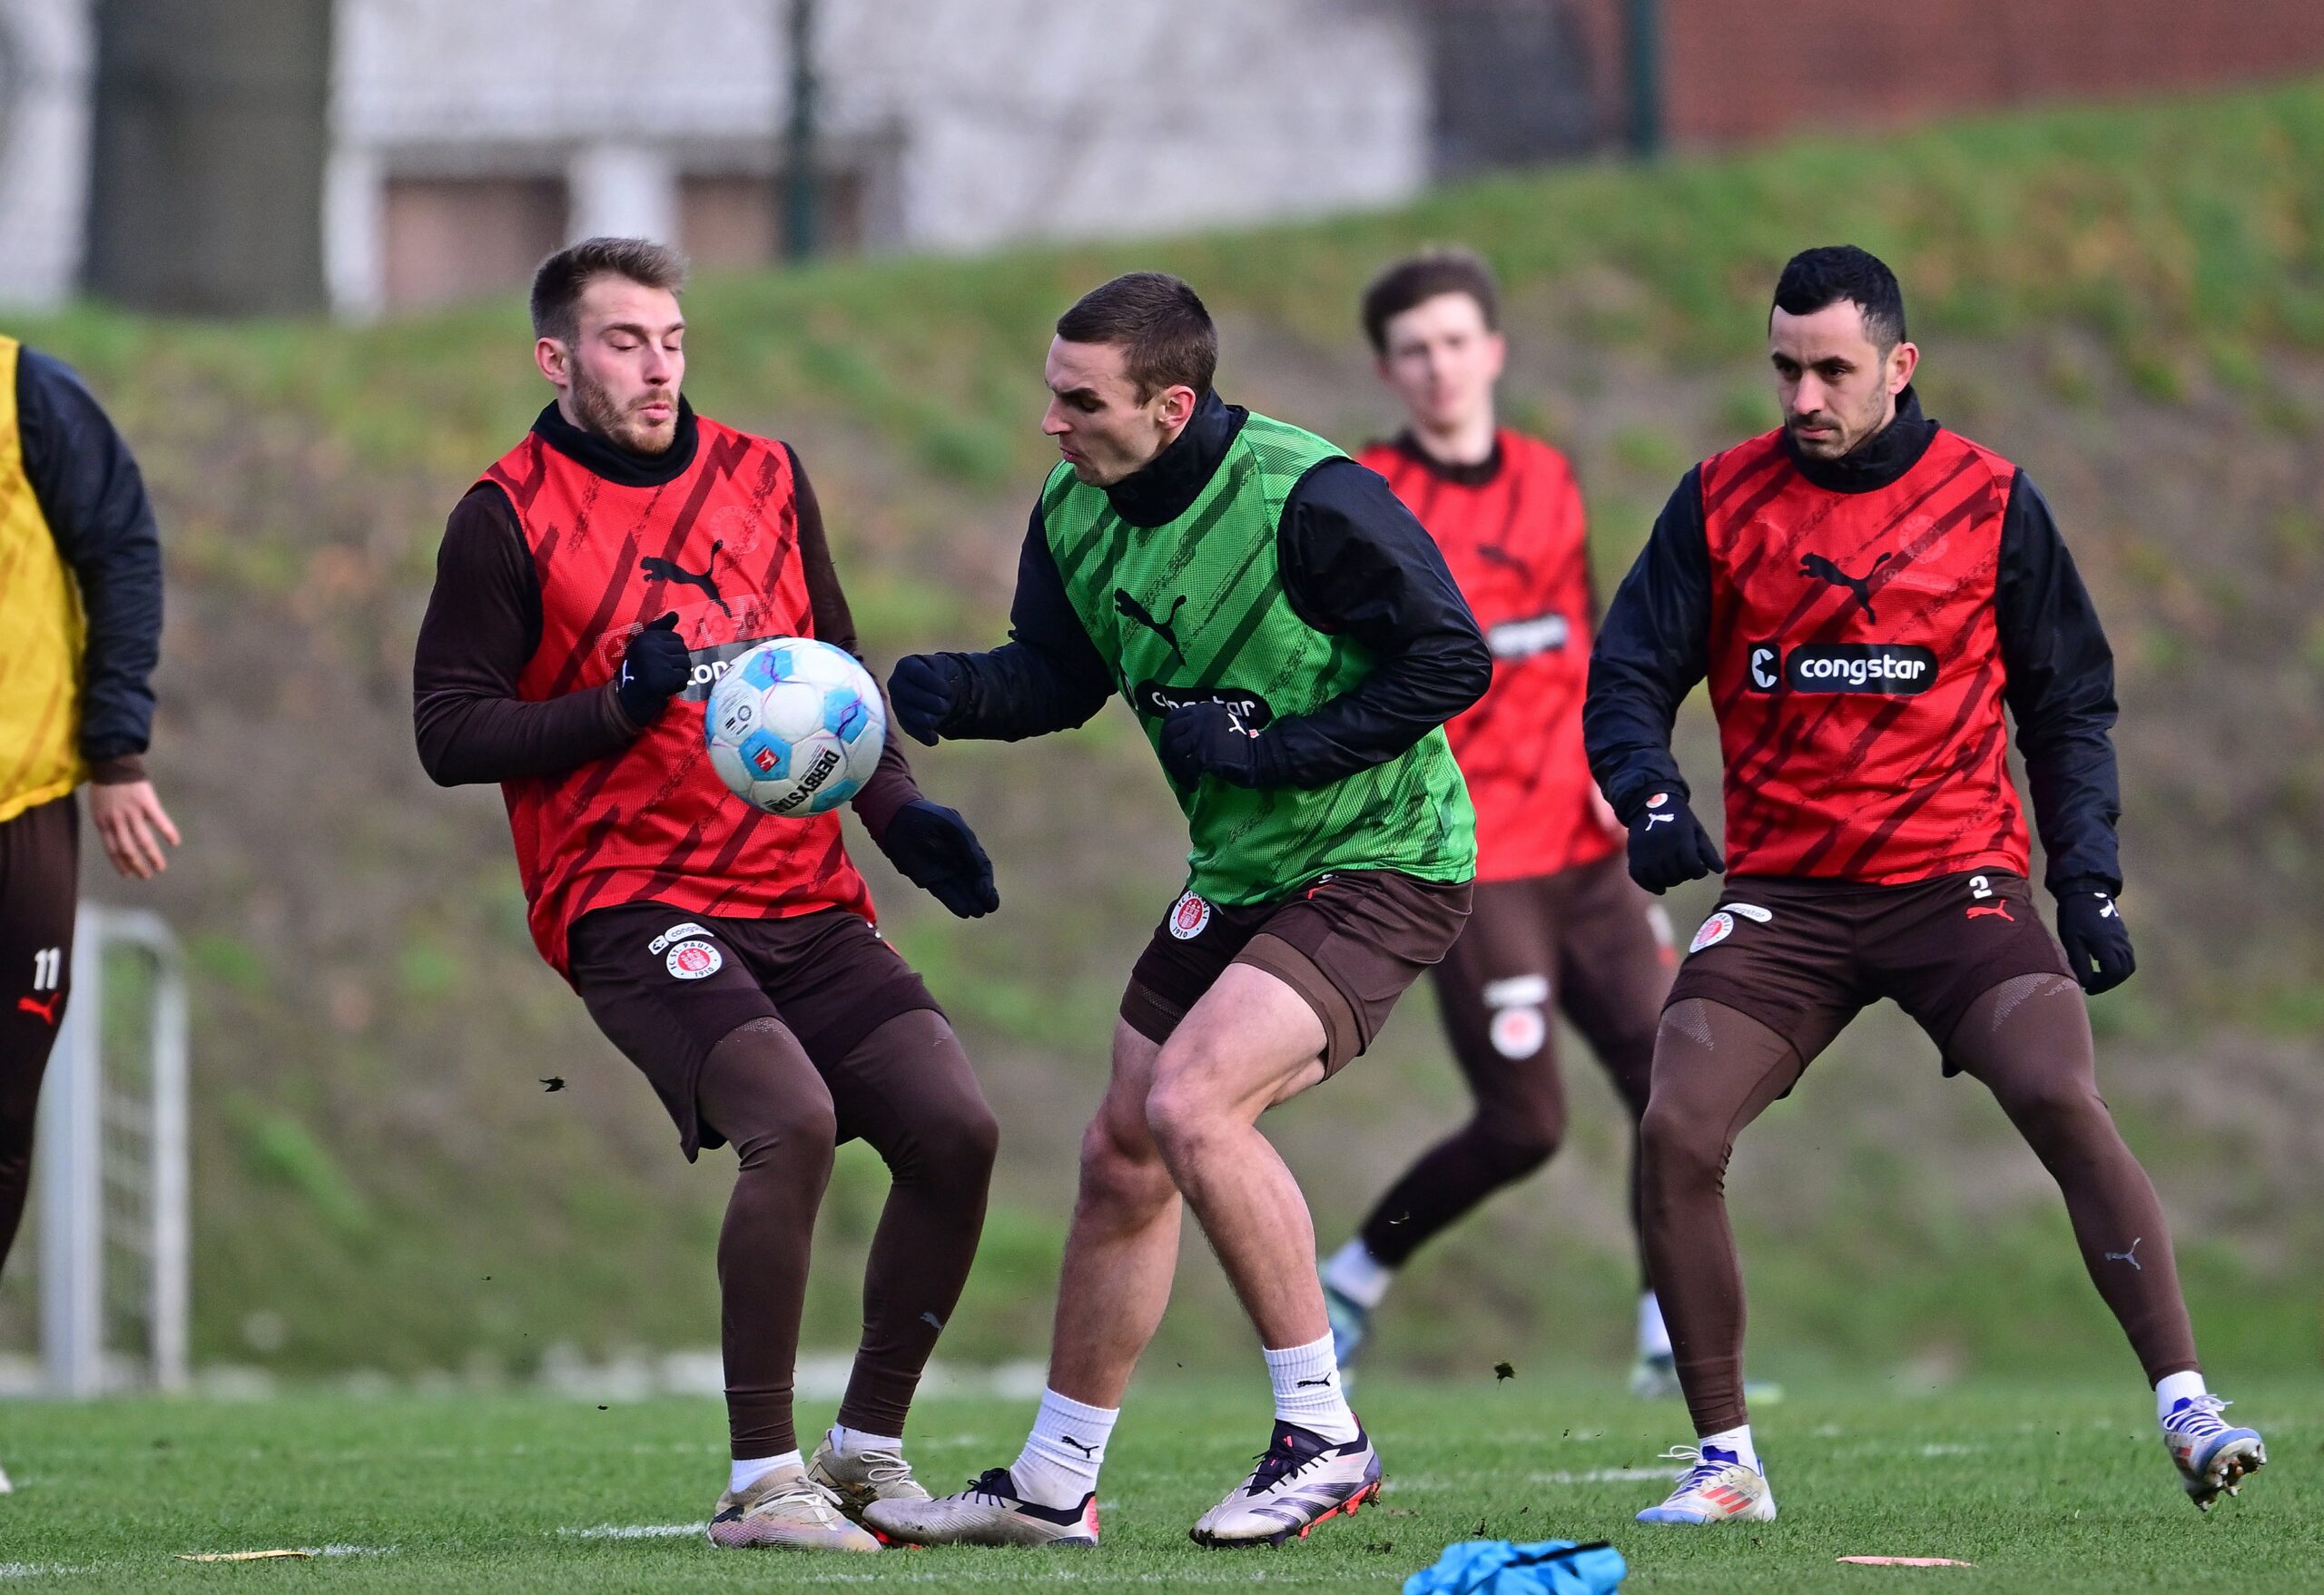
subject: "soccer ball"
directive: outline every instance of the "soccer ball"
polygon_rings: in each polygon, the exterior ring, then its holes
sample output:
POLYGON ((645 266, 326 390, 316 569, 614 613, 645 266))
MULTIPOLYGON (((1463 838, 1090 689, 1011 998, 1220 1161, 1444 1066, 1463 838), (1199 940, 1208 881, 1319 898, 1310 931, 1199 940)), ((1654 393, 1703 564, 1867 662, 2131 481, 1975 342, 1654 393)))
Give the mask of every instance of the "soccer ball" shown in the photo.
POLYGON ((763 812, 799 818, 824 813, 856 794, 876 769, 885 737, 885 709, 873 679, 853 657, 832 645, 806 638, 777 638, 760 644, 735 658, 711 692, 704 718, 705 741, 713 765, 729 790, 763 812))

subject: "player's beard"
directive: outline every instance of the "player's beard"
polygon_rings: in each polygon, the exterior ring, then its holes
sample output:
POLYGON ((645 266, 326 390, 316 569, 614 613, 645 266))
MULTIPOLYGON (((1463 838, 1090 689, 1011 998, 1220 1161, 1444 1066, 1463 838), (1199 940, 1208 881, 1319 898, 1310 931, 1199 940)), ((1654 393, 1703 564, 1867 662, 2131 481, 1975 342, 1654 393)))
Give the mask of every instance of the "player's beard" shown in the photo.
POLYGON ((604 436, 628 452, 651 458, 666 452, 675 442, 676 428, 675 397, 655 394, 625 407, 576 363, 573 372, 574 404, 584 429, 604 436), (637 418, 632 412, 644 404, 657 400, 673 403, 673 418, 658 427, 637 418))
POLYGON ((1883 431, 1888 420, 1889 397, 1882 390, 1876 390, 1851 412, 1832 406, 1813 413, 1817 419, 1834 428, 1833 434, 1818 438, 1805 438, 1798 431, 1799 415, 1785 418, 1793 445, 1810 458, 1833 460, 1844 458, 1883 431))

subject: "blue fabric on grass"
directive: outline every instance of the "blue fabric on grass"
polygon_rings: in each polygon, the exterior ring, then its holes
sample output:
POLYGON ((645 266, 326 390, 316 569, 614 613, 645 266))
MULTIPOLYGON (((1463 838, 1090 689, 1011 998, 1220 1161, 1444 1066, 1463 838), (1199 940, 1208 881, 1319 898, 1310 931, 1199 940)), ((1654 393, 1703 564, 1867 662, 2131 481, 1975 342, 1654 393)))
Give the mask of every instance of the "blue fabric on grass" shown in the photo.
POLYGON ((1619 1587, 1629 1570, 1620 1551, 1606 1542, 1581 1544, 1563 1540, 1520 1544, 1506 1541, 1473 1541, 1448 1544, 1434 1565, 1413 1574, 1403 1584, 1403 1595, 1606 1595, 1619 1587))

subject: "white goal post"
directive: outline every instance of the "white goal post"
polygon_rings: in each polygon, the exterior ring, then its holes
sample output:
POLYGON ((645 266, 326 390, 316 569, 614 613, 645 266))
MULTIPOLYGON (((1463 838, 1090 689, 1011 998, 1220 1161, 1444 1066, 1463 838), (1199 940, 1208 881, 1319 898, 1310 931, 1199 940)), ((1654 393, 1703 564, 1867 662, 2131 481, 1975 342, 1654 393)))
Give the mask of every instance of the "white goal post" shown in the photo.
POLYGON ((133 1383, 180 1389, 188 1377, 189 1254, 188 1003, 180 948, 163 920, 152 911, 84 904, 76 921, 72 996, 41 1093, 36 1146, 40 1335, 45 1383, 53 1394, 82 1398, 133 1383), (139 962, 147 970, 126 1002, 116 993, 109 1003, 105 975, 139 962))

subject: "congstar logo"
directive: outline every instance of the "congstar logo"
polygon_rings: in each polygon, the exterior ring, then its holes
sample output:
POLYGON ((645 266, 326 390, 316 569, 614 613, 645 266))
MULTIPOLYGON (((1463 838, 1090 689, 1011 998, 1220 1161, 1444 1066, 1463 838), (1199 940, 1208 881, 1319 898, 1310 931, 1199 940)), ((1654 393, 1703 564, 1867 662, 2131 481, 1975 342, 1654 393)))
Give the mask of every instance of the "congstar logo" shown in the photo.
POLYGON ((1500 623, 1487 629, 1485 635, 1489 650, 1497 660, 1523 660, 1546 653, 1563 650, 1568 645, 1571 627, 1566 615, 1551 613, 1538 616, 1500 623))
POLYGON ((769 638, 751 637, 695 648, 689 651, 689 674, 686 683, 676 696, 681 701, 705 704, 714 689, 735 659, 769 638))
POLYGON ((1234 713, 1246 731, 1256 734, 1272 722, 1273 712, 1269 704, 1256 693, 1229 687, 1215 689, 1178 687, 1150 680, 1139 683, 1129 694, 1134 710, 1143 718, 1162 719, 1177 709, 1205 703, 1219 703, 1234 713))
POLYGON ((1750 689, 1765 694, 1783 690, 1810 694, 1858 693, 1911 696, 1925 692, 1937 679, 1938 663, 1934 651, 1922 645, 1877 643, 1808 644, 1786 651, 1774 643, 1756 643, 1748 646, 1747 671, 1750 689))

